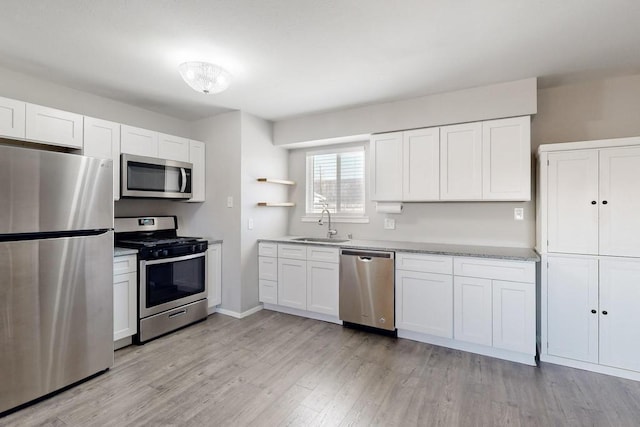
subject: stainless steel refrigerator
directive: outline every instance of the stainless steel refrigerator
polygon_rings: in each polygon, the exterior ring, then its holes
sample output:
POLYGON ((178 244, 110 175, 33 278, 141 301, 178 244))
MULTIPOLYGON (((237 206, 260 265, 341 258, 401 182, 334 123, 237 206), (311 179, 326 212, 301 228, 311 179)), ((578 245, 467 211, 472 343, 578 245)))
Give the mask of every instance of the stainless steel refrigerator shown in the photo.
POLYGON ((104 370, 113 365, 113 228, 112 161, 81 156, 9 146, 0 146, 0 414, 104 370))

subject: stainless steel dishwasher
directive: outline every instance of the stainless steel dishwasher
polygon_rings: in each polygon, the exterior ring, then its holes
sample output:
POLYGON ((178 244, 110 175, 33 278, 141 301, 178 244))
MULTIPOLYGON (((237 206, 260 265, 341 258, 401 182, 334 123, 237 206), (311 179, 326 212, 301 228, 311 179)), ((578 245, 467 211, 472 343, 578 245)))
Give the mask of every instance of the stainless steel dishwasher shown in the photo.
POLYGON ((394 252, 342 249, 340 257, 339 304, 339 317, 343 322, 366 326, 395 332, 394 299, 394 252))

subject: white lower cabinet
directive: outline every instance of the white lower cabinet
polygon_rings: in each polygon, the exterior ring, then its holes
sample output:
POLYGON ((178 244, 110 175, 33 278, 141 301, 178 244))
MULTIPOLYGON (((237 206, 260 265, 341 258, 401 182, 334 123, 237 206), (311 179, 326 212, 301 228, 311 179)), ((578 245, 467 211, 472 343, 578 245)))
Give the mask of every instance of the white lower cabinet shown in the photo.
POLYGON ((546 279, 543 284, 543 310, 546 314, 546 326, 543 330, 543 360, 629 377, 640 379, 640 312, 640 259, 615 257, 548 255, 543 261, 547 263, 546 279), (588 363, 583 365, 575 365, 581 362, 588 363))
POLYGON ((448 338, 453 338, 453 280, 452 275, 427 273, 416 271, 397 270, 395 287, 396 291, 396 325, 398 329, 403 329, 448 338))
POLYGON ((269 305, 271 309, 290 312, 290 313, 334 322, 338 322, 339 268, 339 249, 334 247, 282 244, 278 244, 267 242, 259 242, 259 301, 269 305))
POLYGON ((137 280, 136 255, 127 255, 114 258, 114 288, 113 293, 114 299, 113 304, 114 314, 113 318, 114 326, 114 341, 115 341, 135 335, 137 331, 137 280))
POLYGON ((441 256, 396 252, 396 322, 398 329, 397 336, 534 365, 536 353, 536 335, 535 262, 485 258, 441 256))
POLYGON ((307 303, 306 310, 338 317, 338 303, 339 289, 335 284, 339 282, 339 264, 326 262, 312 261, 307 261, 307 278, 306 282, 307 288, 307 303))
POLYGON ((492 346, 492 285, 491 280, 487 279, 455 276, 454 281, 454 338, 457 340, 480 344, 488 346, 492 346))
POLYGON ((278 304, 287 307, 306 310, 307 299, 306 276, 307 261, 278 258, 278 304))
POLYGON ((222 303, 222 270, 221 272, 222 264, 222 244, 212 244, 208 246, 207 253, 208 260, 207 263, 208 297, 207 295, 208 303, 208 308, 212 308, 222 303))

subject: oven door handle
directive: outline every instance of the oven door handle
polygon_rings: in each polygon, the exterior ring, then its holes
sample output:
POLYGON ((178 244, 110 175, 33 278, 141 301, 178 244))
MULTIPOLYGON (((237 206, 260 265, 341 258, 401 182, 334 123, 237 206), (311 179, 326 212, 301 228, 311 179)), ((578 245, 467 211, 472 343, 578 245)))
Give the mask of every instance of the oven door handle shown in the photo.
POLYGON ((143 269, 145 266, 158 264, 169 263, 180 261, 188 260, 200 257, 207 257, 207 251, 202 252, 178 257, 170 257, 161 259, 153 260, 140 260, 140 264, 143 269))
POLYGON ((181 179, 180 192, 183 193, 185 192, 187 184, 187 177, 185 168, 180 167, 181 177, 181 179))

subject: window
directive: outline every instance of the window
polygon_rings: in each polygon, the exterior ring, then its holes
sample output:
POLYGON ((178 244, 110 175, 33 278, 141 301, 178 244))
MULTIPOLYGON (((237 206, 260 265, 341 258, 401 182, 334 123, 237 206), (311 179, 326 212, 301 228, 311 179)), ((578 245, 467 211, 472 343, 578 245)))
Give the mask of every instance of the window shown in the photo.
POLYGON ((306 212, 307 216, 319 216, 325 206, 337 217, 364 217, 365 213, 365 155, 364 146, 336 149, 324 151, 307 152, 307 183, 306 212))

